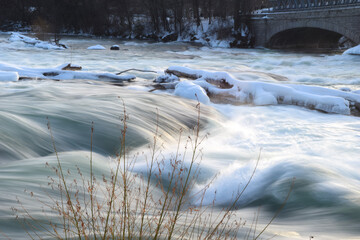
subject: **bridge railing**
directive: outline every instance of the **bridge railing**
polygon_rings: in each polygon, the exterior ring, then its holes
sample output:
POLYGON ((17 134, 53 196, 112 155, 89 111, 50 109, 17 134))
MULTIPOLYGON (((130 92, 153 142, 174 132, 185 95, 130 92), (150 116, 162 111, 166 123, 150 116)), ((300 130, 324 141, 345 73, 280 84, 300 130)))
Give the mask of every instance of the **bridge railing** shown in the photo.
POLYGON ((268 11, 284 11, 313 9, 324 8, 332 8, 344 6, 351 6, 360 5, 360 0, 270 0, 269 3, 270 7, 268 11))

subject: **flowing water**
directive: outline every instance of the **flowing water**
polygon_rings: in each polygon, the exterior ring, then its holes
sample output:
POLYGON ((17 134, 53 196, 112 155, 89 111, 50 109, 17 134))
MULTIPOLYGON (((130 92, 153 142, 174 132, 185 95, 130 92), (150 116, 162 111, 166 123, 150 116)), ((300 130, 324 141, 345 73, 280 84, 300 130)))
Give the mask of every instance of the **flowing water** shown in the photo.
MULTIPOLYGON (((292 179, 296 178, 290 198, 282 212, 269 229, 269 236, 277 234, 279 239, 308 239, 313 236, 317 239, 360 239, 360 121, 358 117, 324 113, 295 106, 265 106, 212 104, 203 108, 201 124, 203 133, 209 131, 210 135, 203 145, 204 156, 201 165, 202 172, 197 187, 201 188, 217 174, 204 199, 204 203, 211 204, 216 190, 216 206, 225 206, 231 203, 233 194, 249 179, 260 151, 261 157, 257 172, 238 204, 239 211, 251 219, 258 206, 262 206, 260 220, 264 225, 282 204, 288 192, 292 179)), ((16 205, 16 197, 20 198, 29 209, 41 216, 41 205, 23 193, 25 188, 39 192, 41 199, 41 186, 47 185, 49 172, 44 163, 56 161, 47 125, 49 119, 59 153, 65 165, 87 168, 90 145, 90 128, 93 121, 95 127, 94 138, 95 168, 98 173, 108 171, 109 158, 114 156, 118 150, 124 100, 129 115, 128 144, 132 151, 140 151, 152 138, 159 113, 159 124, 166 151, 170 152, 175 148, 180 128, 187 130, 196 124, 196 102, 172 96, 170 92, 146 93, 156 75, 151 73, 136 73, 137 80, 122 87, 99 81, 82 80, 64 81, 38 81, 0 82, 0 231, 14 239, 22 239, 25 233, 16 221, 10 208, 16 205)), ((183 43, 158 43, 127 41, 112 39, 63 38, 62 42, 72 48, 63 51, 45 50, 7 41, 8 35, 0 35, 0 62, 31 67, 48 68, 71 62, 82 66, 84 71, 115 72, 132 68, 153 70, 160 72, 173 65, 213 71, 227 71, 240 80, 301 84, 360 90, 359 56, 343 56, 338 53, 305 53, 283 52, 264 49, 215 49, 183 43), (97 43, 108 48, 114 44, 120 45, 120 51, 91 51, 86 48, 97 43)), ((145 166, 140 159, 134 171, 145 171, 145 166)))

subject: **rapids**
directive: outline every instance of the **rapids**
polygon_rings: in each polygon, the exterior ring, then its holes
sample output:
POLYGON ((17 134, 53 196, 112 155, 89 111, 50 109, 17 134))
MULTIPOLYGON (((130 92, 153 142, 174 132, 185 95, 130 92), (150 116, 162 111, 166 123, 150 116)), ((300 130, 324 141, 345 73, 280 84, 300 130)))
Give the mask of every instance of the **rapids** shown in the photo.
MULTIPOLYGON (((296 178, 290 198, 282 212, 268 230, 268 237, 277 234, 279 239, 308 239, 310 235, 318 239, 357 239, 360 235, 360 121, 358 117, 324 113, 295 106, 266 106, 210 104, 202 107, 201 120, 202 133, 211 133, 202 146, 204 155, 201 164, 201 174, 196 187, 200 189, 217 174, 204 198, 204 203, 211 204, 216 190, 216 206, 221 207, 231 203, 232 197, 250 177, 256 160, 261 150, 260 162, 255 176, 238 205, 238 211, 250 220, 261 205, 260 224, 266 224, 282 203, 288 191, 292 178, 296 178)), ((47 125, 49 119, 60 157, 66 166, 87 167, 90 143, 90 130, 92 121, 95 127, 94 136, 95 170, 99 174, 108 171, 109 161, 118 152, 123 114, 123 99, 129 116, 127 144, 131 152, 143 151, 152 139, 157 122, 158 112, 160 132, 164 146, 164 156, 170 155, 175 150, 180 128, 187 133, 196 123, 196 102, 173 96, 171 91, 147 93, 150 84, 158 74, 134 72, 138 79, 121 87, 105 82, 89 80, 0 82, 0 230, 12 239, 22 239, 25 235, 15 220, 10 208, 16 205, 17 196, 34 213, 41 216, 41 206, 23 193, 25 188, 40 192, 47 183, 50 172, 45 167, 45 162, 56 162, 47 125)), ((317 53, 284 52, 265 49, 233 49, 211 48, 184 43, 158 43, 74 37, 64 37, 61 41, 71 48, 60 51, 39 49, 20 43, 8 42, 8 35, 2 34, 0 38, 0 62, 29 67, 48 68, 71 62, 82 66, 84 70, 113 73, 132 68, 153 70, 160 73, 173 64, 198 69, 228 72, 240 80, 325 86, 336 89, 360 90, 359 56, 344 56, 337 52, 317 53), (87 47, 100 44, 108 48, 117 43, 121 51, 89 51, 87 47)), ((145 172, 146 165, 141 158, 134 168, 134 172, 145 172)))

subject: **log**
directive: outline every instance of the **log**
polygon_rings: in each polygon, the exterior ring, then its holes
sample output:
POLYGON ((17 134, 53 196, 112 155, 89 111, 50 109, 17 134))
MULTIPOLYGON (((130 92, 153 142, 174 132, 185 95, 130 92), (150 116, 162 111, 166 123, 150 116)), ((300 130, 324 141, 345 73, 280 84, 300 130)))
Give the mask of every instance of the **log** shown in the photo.
POLYGON ((165 69, 165 73, 170 75, 171 74, 176 76, 180 78, 185 78, 193 80, 195 80, 201 77, 196 74, 190 74, 183 72, 182 72, 175 70, 171 70, 167 69, 166 71, 165 69))

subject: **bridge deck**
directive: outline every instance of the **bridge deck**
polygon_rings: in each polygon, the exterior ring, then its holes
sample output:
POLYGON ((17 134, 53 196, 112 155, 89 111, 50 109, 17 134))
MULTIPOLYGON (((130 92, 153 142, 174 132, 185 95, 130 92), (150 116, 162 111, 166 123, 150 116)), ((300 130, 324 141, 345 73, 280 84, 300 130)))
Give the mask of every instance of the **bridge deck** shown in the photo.
POLYGON ((360 6, 360 0, 273 0, 269 2, 272 7, 269 8, 269 12, 293 11, 301 11, 315 9, 327 9, 332 8, 347 7, 360 6))

